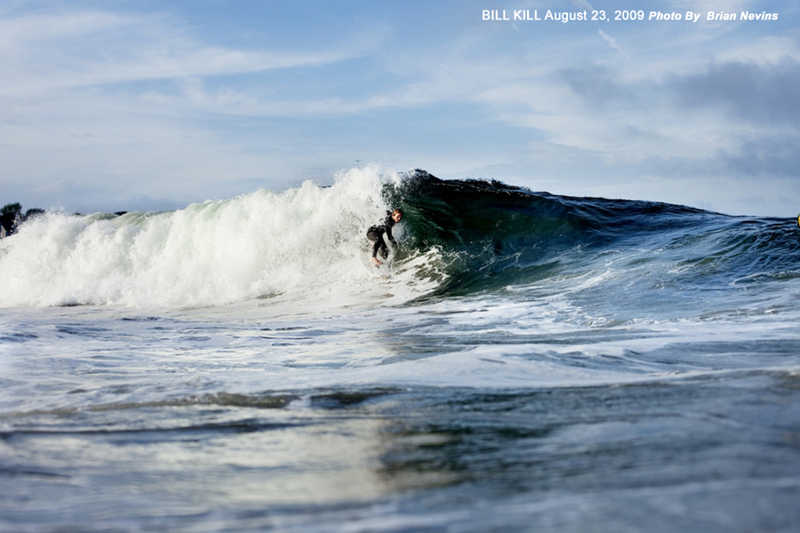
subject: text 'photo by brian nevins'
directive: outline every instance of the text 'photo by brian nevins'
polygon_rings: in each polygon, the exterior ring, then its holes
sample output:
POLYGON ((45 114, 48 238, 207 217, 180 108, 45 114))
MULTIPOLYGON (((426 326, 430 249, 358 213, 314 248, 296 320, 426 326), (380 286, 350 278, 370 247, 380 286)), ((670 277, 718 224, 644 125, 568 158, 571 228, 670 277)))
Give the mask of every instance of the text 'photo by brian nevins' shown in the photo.
POLYGON ((0 0, 0 531, 12 533, 266 532, 375 533, 599 532, 788 533, 800 530, 800 4, 789 0, 418 0, 400 2, 297 0, 0 0))

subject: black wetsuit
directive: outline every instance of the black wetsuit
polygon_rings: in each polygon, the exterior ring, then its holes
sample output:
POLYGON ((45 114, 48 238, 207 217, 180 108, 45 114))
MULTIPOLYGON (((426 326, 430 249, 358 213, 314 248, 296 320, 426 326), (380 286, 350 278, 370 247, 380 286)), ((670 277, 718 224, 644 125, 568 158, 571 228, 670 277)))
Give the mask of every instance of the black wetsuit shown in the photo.
POLYGON ((382 224, 370 227, 366 234, 369 240, 373 242, 372 257, 376 259, 378 251, 380 251, 382 258, 386 259, 388 255, 388 250, 383 237, 384 233, 393 246, 396 242, 392 235, 392 228, 395 224, 395 222, 391 215, 391 213, 387 212, 387 217, 382 224))

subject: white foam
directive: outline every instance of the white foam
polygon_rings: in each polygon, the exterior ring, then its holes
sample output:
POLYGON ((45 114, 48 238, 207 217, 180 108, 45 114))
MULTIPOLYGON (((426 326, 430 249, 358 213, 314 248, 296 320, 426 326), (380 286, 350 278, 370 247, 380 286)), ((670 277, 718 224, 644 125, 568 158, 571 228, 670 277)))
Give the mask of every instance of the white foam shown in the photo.
POLYGON ((96 215, 84 217, 50 214, 27 223, 3 245, 0 260, 3 282, 0 288, 0 306, 42 306, 79 304, 143 306, 206 306, 284 294, 301 294, 335 298, 340 293, 352 294, 371 281, 359 262, 367 247, 365 230, 383 218, 387 207, 381 197, 382 183, 399 178, 373 167, 340 173, 332 187, 320 187, 311 182, 282 193, 260 190, 231 200, 196 203, 182 210, 163 213, 131 213, 118 218, 96 215))

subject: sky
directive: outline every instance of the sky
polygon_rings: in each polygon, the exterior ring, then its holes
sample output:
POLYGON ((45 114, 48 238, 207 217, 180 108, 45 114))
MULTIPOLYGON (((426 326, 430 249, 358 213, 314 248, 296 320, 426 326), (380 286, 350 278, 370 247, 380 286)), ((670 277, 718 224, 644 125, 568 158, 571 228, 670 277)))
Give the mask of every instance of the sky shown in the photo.
POLYGON ((339 1, 93 0, 50 1, 0 0, 0 202, 73 212, 176 209, 203 200, 232 198, 262 188, 281 191, 308 180, 330 185, 338 173, 370 164, 384 173, 422 168, 439 177, 489 179, 557 194, 671 202, 735 215, 796 216, 800 210, 800 6, 791 0, 545 0, 339 1), (548 14, 586 14, 589 20, 551 20, 548 14), (740 20, 742 11, 768 16, 769 20, 740 20), (712 15, 734 14, 737 20, 707 20, 712 15), (689 10, 700 20, 686 20, 689 10))

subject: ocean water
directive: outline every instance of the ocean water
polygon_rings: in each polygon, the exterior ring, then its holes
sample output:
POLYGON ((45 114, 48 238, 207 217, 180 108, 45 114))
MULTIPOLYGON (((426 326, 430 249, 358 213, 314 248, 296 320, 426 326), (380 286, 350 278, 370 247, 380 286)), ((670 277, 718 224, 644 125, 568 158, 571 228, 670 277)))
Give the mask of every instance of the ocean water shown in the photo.
POLYGON ((672 204, 539 194, 499 182, 439 180, 423 171, 386 175, 369 168, 342 173, 331 187, 305 185, 279 194, 262 190, 230 200, 207 202, 174 212, 79 216, 52 214, 27 222, 0 247, 0 531, 388 531, 665 531, 797 531, 800 527, 800 231, 793 219, 733 217, 672 204), (404 209, 388 280, 369 273, 365 231, 395 205, 404 209))

